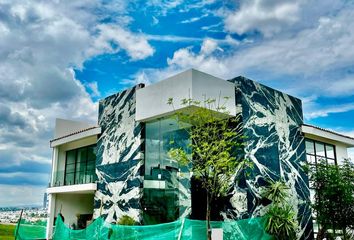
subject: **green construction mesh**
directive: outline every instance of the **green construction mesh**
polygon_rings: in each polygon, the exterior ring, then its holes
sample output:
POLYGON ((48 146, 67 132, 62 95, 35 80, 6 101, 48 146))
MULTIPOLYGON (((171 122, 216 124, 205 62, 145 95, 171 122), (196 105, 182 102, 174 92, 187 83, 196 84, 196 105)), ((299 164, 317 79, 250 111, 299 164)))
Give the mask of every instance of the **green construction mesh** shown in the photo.
MULTIPOLYGON (((206 239, 206 222, 202 221, 186 219, 182 219, 169 223, 145 226, 128 226, 109 224, 105 224, 103 219, 99 218, 97 219, 84 230, 72 230, 65 225, 60 217, 57 217, 53 238, 55 240, 79 240, 83 239, 94 240, 105 240, 107 239, 116 240, 175 240, 206 239)), ((264 218, 252 218, 243 220, 226 222, 211 222, 212 228, 223 228, 223 240, 246 240, 252 239, 267 240, 273 238, 264 231, 264 218)))
POLYGON ((84 229, 80 230, 73 230, 67 227, 62 220, 62 218, 58 215, 57 219, 56 220, 53 239, 56 240, 86 240, 84 239, 91 240, 104 240, 108 239, 109 235, 109 224, 107 225, 105 224, 103 219, 102 218, 98 218, 88 226, 84 229))
POLYGON ((24 240, 41 239, 45 239, 46 237, 46 222, 38 221, 33 223, 23 220, 21 220, 17 225, 17 226, 14 233, 17 240, 24 240))

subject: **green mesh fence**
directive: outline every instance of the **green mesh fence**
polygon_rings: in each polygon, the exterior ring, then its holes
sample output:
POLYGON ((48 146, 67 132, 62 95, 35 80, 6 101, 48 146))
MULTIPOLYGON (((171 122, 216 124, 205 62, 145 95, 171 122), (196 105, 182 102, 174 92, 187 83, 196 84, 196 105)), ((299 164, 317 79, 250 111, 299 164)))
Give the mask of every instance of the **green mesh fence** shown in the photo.
POLYGON ((17 225, 17 226, 14 233, 15 237, 16 240, 28 240, 41 239, 45 239, 46 237, 46 222, 42 222, 40 221, 32 223, 24 220, 21 220, 17 225))
POLYGON ((62 220, 62 218, 58 215, 57 219, 56 220, 53 239, 58 240, 85 240, 85 239, 89 240, 93 239, 94 240, 104 240, 109 239, 110 225, 106 225, 103 219, 101 218, 96 219, 96 220, 84 229, 80 230, 73 230, 67 227, 62 220))
MULTIPOLYGON (((105 224, 103 219, 99 218, 92 223, 84 230, 72 230, 65 225, 60 217, 57 217, 53 238, 55 240, 79 240, 83 239, 92 240, 154 240, 191 240, 189 239, 201 240, 206 239, 206 222, 202 221, 186 219, 182 219, 169 223, 145 226, 125 226, 121 225, 105 224)), ((212 228, 223 228, 223 240, 244 240, 255 239, 263 240, 274 239, 264 231, 264 218, 252 218, 243 220, 226 222, 211 222, 212 228)))

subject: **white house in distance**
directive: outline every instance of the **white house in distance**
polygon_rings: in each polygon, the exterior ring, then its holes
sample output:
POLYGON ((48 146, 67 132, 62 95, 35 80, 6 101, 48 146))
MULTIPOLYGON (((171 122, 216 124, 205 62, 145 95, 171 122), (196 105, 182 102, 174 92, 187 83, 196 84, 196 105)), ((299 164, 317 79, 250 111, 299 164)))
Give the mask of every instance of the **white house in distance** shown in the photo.
POLYGON ((304 239, 312 239, 313 227, 311 212, 307 201, 310 197, 310 190, 306 173, 300 169, 305 160, 313 164, 319 159, 325 158, 329 164, 340 164, 343 158, 348 158, 347 148, 354 147, 354 138, 303 123, 301 100, 243 77, 237 77, 227 81, 196 70, 192 69, 154 84, 147 86, 140 84, 101 100, 99 104, 98 124, 91 124, 61 119, 56 120, 54 139, 50 141, 53 153, 51 182, 47 191, 49 200, 47 238, 51 239, 55 218, 60 212, 64 217, 64 222, 68 225, 79 229, 85 227, 91 220, 101 216, 108 222, 114 222, 124 215, 129 215, 142 224, 151 224, 173 221, 180 217, 188 216, 194 219, 202 219, 200 213, 205 210, 198 197, 198 186, 191 179, 190 174, 179 167, 177 163, 168 158, 169 143, 172 136, 178 147, 186 147, 187 136, 182 133, 171 116, 175 112, 166 104, 168 97, 173 97, 176 102, 184 98, 192 98, 196 100, 207 98, 230 97, 227 106, 232 116, 239 115, 243 126, 242 130, 245 137, 244 156, 256 163, 253 174, 247 179, 249 186, 235 185, 219 215, 212 217, 217 220, 257 216, 262 207, 256 199, 260 190, 259 178, 282 178, 290 185, 294 198, 304 239), (242 204, 235 203, 235 196, 244 200, 242 204))

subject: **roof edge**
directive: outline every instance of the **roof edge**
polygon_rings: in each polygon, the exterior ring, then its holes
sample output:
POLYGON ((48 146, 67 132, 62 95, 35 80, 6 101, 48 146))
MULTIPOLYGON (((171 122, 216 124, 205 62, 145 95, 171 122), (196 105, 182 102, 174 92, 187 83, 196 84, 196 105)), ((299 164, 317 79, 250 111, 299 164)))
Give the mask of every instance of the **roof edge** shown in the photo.
POLYGON ((339 142, 343 143, 349 147, 354 147, 354 137, 349 136, 330 130, 326 129, 316 126, 308 124, 302 124, 301 128, 303 133, 307 134, 311 134, 316 136, 325 138, 339 142), (321 132, 327 134, 331 134, 328 136, 326 136, 322 134, 320 134, 321 132), (312 127, 312 131, 311 129, 312 127))

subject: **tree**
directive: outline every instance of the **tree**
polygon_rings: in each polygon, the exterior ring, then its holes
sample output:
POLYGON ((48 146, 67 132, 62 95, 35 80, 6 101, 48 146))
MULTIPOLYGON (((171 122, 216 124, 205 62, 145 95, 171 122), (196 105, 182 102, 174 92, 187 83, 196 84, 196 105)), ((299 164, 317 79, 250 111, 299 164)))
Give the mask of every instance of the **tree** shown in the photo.
POLYGON ((310 177, 315 193, 315 202, 311 205, 316 214, 316 219, 320 227, 317 239, 330 238, 328 229, 332 229, 334 238, 340 229, 342 232, 338 234, 343 235, 343 239, 347 239, 347 229, 354 230, 354 165, 347 158, 341 166, 334 165, 330 165, 324 160, 319 161, 316 165, 311 167, 311 172, 310 177))
MULTIPOLYGON (((189 139, 189 147, 192 151, 190 153, 181 148, 172 148, 169 152, 170 157, 182 165, 187 166, 192 173, 194 178, 200 182, 202 187, 206 192, 206 200, 207 208, 206 212, 207 230, 207 238, 211 239, 210 217, 212 202, 217 198, 222 197, 227 195, 232 185, 244 169, 251 166, 250 162, 243 159, 242 155, 243 149, 243 138, 240 132, 238 117, 230 116, 225 107, 228 98, 224 98, 224 103, 222 104, 214 99, 207 99, 203 102, 190 99, 182 99, 181 106, 190 107, 183 111, 176 111, 176 117, 179 127, 188 131, 189 139)), ((175 110, 172 97, 168 102, 175 110)))

